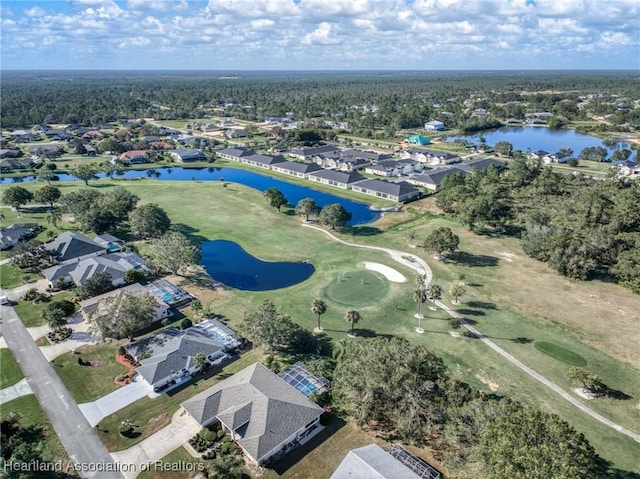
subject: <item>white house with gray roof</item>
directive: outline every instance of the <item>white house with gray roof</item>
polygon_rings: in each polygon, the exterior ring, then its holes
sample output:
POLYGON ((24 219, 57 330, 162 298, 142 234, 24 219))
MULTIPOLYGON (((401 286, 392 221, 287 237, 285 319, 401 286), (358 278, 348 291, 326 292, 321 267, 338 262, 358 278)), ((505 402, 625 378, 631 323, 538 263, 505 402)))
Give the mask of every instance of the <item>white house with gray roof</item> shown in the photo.
POLYGON ((230 377, 218 383, 182 404, 182 408, 204 427, 218 421, 251 461, 257 464, 263 464, 275 455, 288 451, 318 428, 323 409, 309 400, 301 393, 260 363, 255 363, 230 377))
POLYGON ((274 164, 271 169, 278 172, 285 174, 302 178, 307 178, 309 174, 313 173, 322 169, 320 166, 314 163, 306 163, 291 161, 287 161, 275 164, 274 164))
POLYGON ((222 150, 217 151, 216 154, 222 158, 234 161, 240 161, 244 157, 250 156, 255 154, 255 152, 246 148, 238 147, 232 148, 226 148, 222 150))
POLYGON ((101 272, 110 274, 114 286, 122 285, 126 283, 125 278, 125 272, 134 268, 143 272, 148 272, 145 261, 139 256, 132 252, 117 252, 98 256, 90 256, 83 259, 72 260, 44 269, 42 273, 49 283, 49 287, 53 289, 59 287, 61 283, 65 285, 73 283, 79 285, 97 273, 101 272))
POLYGON ((405 181, 397 182, 391 182, 375 179, 367 179, 353 184, 352 189, 354 191, 398 202, 407 201, 416 198, 420 195, 419 189, 405 181))
POLYGON ((322 145, 324 146, 308 147, 303 147, 290 150, 287 155, 289 155, 302 160, 310 160, 315 156, 334 152, 340 149, 332 145, 322 145))
POLYGON ((309 180, 345 189, 349 188, 356 182, 364 180, 366 178, 357 172, 349 172, 330 170, 324 169, 313 173, 308 176, 309 180))
POLYGON ((285 162, 285 158, 279 155, 274 156, 258 154, 257 153, 247 156, 242 156, 239 161, 246 164, 262 168, 269 169, 274 165, 285 162))
POLYGON ((225 346, 217 340, 206 333, 204 329, 192 327, 183 332, 172 327, 166 329, 161 332, 130 344, 126 346, 127 352, 141 364, 135 369, 143 378, 157 390, 162 388, 172 382, 178 383, 189 378, 200 370, 202 366, 195 366, 195 356, 201 353, 206 357, 206 361, 211 365, 218 364, 226 358, 225 346))

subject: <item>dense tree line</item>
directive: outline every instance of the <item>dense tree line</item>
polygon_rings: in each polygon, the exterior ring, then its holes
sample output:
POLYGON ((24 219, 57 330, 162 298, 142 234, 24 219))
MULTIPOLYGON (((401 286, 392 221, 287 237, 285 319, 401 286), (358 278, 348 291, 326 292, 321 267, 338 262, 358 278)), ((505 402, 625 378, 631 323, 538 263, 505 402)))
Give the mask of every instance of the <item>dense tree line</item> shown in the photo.
MULTIPOLYGON (((583 118, 576 105, 578 92, 589 93, 604 91, 633 98, 640 98, 640 88, 632 73, 598 72, 570 72, 476 73, 472 76, 462 72, 365 72, 296 74, 286 73, 246 73, 234 79, 219 79, 216 73, 133 74, 133 73, 88 74, 81 75, 51 74, 46 79, 37 76, 3 75, 2 83, 3 99, 2 126, 7 129, 43 123, 79 123, 85 125, 97 125, 118 119, 154 116, 158 119, 184 119, 204 116, 209 108, 227 104, 227 114, 250 120, 261 120, 271 116, 282 117, 291 113, 298 121, 323 117, 352 123, 358 130, 416 128, 442 112, 433 105, 438 104, 449 113, 447 120, 451 127, 473 127, 474 121, 461 101, 473 94, 481 94, 485 97, 475 103, 474 108, 491 108, 492 115, 499 118, 521 118, 524 112, 515 105, 495 105, 501 102, 528 101, 533 108, 548 111, 565 118, 583 118), (572 96, 545 93, 546 90, 572 91, 572 96), (522 91, 539 92, 523 98, 522 91)), ((632 110, 615 110, 619 116, 638 114, 632 110)))
POLYGON ((537 477, 564 479, 580 477, 606 477, 606 465, 585 438, 560 418, 508 399, 485 395, 451 378, 441 360, 424 348, 402 339, 377 338, 364 341, 343 341, 337 345, 335 353, 336 363, 332 386, 334 406, 352 417, 361 425, 367 425, 382 434, 417 444, 428 443, 441 454, 452 478, 477 478, 515 479, 537 477))
POLYGON ((543 167, 540 163, 522 159, 515 159, 508 172, 500 173, 492 168, 482 172, 477 171, 466 176, 452 175, 444 180, 435 203, 446 212, 454 215, 471 230, 480 231, 486 228, 520 236, 523 250, 530 256, 545 262, 566 277, 583 280, 589 279, 600 273, 608 273, 621 284, 640 294, 640 197, 640 183, 612 177, 606 180, 596 180, 580 175, 562 175, 553 172, 550 167, 543 167))

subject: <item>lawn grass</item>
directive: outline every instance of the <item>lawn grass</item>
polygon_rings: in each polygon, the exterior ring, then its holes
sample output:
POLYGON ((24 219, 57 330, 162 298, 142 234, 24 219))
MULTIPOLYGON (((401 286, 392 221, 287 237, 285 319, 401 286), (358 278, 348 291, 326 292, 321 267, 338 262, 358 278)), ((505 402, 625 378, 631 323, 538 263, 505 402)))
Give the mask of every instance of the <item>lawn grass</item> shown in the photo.
POLYGON ((77 403, 81 403, 93 401, 115 390, 119 387, 114 381, 115 377, 125 373, 129 370, 123 365, 116 362, 115 357, 119 345, 124 344, 126 340, 104 342, 90 346, 81 346, 75 350, 81 354, 66 353, 56 358, 52 362, 55 370, 71 393, 77 403), (91 363, 91 366, 81 366, 78 362, 79 357, 86 363, 91 363))
POLYGON ((10 414, 15 413, 19 414, 22 418, 21 424, 26 425, 38 425, 44 427, 46 431, 45 445, 46 449, 44 457, 53 462, 62 461, 66 463, 69 459, 67 454, 46 415, 35 396, 36 395, 30 394, 15 399, 3 404, 0 410, 0 420, 6 419, 10 414))
POLYGON ((388 292, 389 288, 389 282, 385 278, 378 274, 363 269, 361 270, 352 270, 341 273, 323 290, 323 296, 329 300, 340 305, 350 307, 359 307, 368 306, 380 302, 388 292))
MULTIPOLYGON (((640 429, 638 415, 634 407, 640 394, 637 320, 640 309, 639 297, 616 285, 594 281, 583 283, 563 278, 543 264, 525 256, 515 238, 482 236, 469 232, 450 219, 440 218, 431 206, 433 198, 411 204, 417 215, 407 211, 386 214, 381 220, 364 228, 351 228, 341 235, 346 241, 395 248, 420 255, 431 265, 436 280, 447 290, 449 283, 463 274, 468 290, 457 309, 502 347, 533 368, 570 391, 571 387, 566 378, 568 365, 534 348, 535 341, 553 343, 586 359, 588 369, 602 376, 607 385, 632 397, 628 400, 600 399, 588 402, 589 406, 632 429, 640 429), (422 250, 409 248, 408 233, 417 233, 416 244, 420 244, 429 232, 440 226, 449 226, 460 236, 462 253, 444 262, 436 262, 422 250)), ((333 242, 320 232, 300 227, 300 220, 266 207, 260 193, 234 183, 225 188, 217 182, 101 181, 97 184, 105 188, 111 185, 125 186, 140 197, 141 203, 155 201, 196 241, 222 238, 234 241, 252 254, 268 261, 299 261, 310 259, 317 269, 308 281, 279 291, 251 292, 201 289, 201 301, 214 312, 227 318, 231 327, 237 327, 245 312, 255 307, 264 299, 270 299, 286 314, 308 329, 315 327, 315 318, 310 309, 313 298, 323 298, 325 289, 343 271, 356 270, 362 261, 382 262, 411 278, 414 274, 379 252, 349 247, 333 242)), ((640 452, 639 445, 586 416, 476 340, 468 338, 452 338, 445 313, 425 309, 427 316, 422 325, 427 333, 416 335, 415 303, 411 284, 390 284, 388 293, 379 304, 358 308, 364 320, 357 327, 374 334, 398 335, 425 346, 443 358, 454 376, 486 391, 497 385, 497 391, 559 415, 587 436, 599 453, 620 468, 633 469, 640 452)), ((321 320, 327 336, 333 340, 344 338, 349 327, 344 318, 347 308, 332 302, 321 320)), ((131 410, 145 419, 144 424, 163 412, 145 398, 131 410)), ((63 194, 82 185, 60 184, 63 194)), ((113 439, 105 438, 113 446, 126 447, 113 439)), ((166 414, 156 422, 166 424, 170 417, 166 414)), ((184 279, 186 289, 198 287, 184 279)))
POLYGON ((544 341, 535 341, 534 345, 536 349, 548 355, 571 366, 583 367, 587 365, 587 361, 581 356, 556 344, 544 341))
POLYGON ((0 265, 0 287, 3 289, 11 289, 19 286, 24 283, 37 280, 37 274, 34 272, 30 272, 22 270, 15 266, 9 263, 0 265))
POLYGON ((150 436, 170 423, 173 415, 179 408, 181 403, 218 382, 261 359, 263 354, 258 350, 254 349, 243 354, 236 359, 227 363, 221 368, 213 369, 213 374, 197 378, 184 387, 169 392, 153 399, 145 397, 109 416, 102 420, 96 427, 99 436, 109 451, 115 451, 129 448, 150 436), (124 438, 118 432, 119 427, 124 419, 131 420, 138 426, 137 430, 141 432, 140 436, 133 438, 124 438))
POLYGON ((0 389, 2 389, 13 385, 19 382, 24 377, 20 368, 13 356, 11 352, 8 348, 2 348, 0 351, 0 389))
MULTIPOLYGON (((26 327, 33 327, 45 325, 47 323, 42 317, 42 313, 49 303, 50 302, 45 302, 34 304, 33 302, 29 301, 18 300, 14 307, 15 310, 26 327)), ((63 291, 52 296, 51 301, 58 301, 67 300, 72 297, 73 293, 70 291, 63 291)))

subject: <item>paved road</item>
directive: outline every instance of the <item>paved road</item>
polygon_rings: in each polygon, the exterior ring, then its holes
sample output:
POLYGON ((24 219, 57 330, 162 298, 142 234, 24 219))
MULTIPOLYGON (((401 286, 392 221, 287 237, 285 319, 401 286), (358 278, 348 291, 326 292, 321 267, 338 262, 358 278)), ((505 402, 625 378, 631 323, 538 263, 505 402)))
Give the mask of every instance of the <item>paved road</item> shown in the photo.
POLYGON ((9 306, 0 306, 3 325, 2 332, 27 381, 50 420, 63 445, 73 462, 83 469, 78 471, 82 478, 112 479, 123 479, 121 472, 109 472, 116 468, 116 464, 83 415, 69 392, 35 343, 13 308, 9 306))
MULTIPOLYGON (((464 318, 437 300, 436 304, 445 310, 449 315, 462 319, 462 326, 477 336, 489 347, 527 374, 552 390, 574 406, 598 421, 629 437, 640 443, 640 434, 630 430, 606 418, 588 407, 550 380, 529 367, 486 337, 476 328, 464 322, 464 318)), ((337 237, 327 230, 318 227, 303 223, 303 225, 325 233, 333 239, 348 246, 371 249, 386 252, 396 261, 417 271, 422 274, 426 274, 427 284, 431 281, 432 275, 431 270, 424 260, 413 254, 387 248, 347 242, 337 237), (412 261, 406 261, 408 257, 412 257, 412 261)))

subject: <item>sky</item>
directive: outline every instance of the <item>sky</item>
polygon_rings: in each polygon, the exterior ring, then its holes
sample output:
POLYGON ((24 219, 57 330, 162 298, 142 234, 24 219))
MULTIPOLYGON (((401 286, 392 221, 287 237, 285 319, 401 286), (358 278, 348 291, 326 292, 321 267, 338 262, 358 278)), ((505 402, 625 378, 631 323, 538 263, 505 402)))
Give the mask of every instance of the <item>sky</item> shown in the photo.
POLYGON ((302 70, 444 70, 613 69, 640 70, 640 0, 193 0, 0 0, 1 27, 0 66, 2 70, 302 70))

